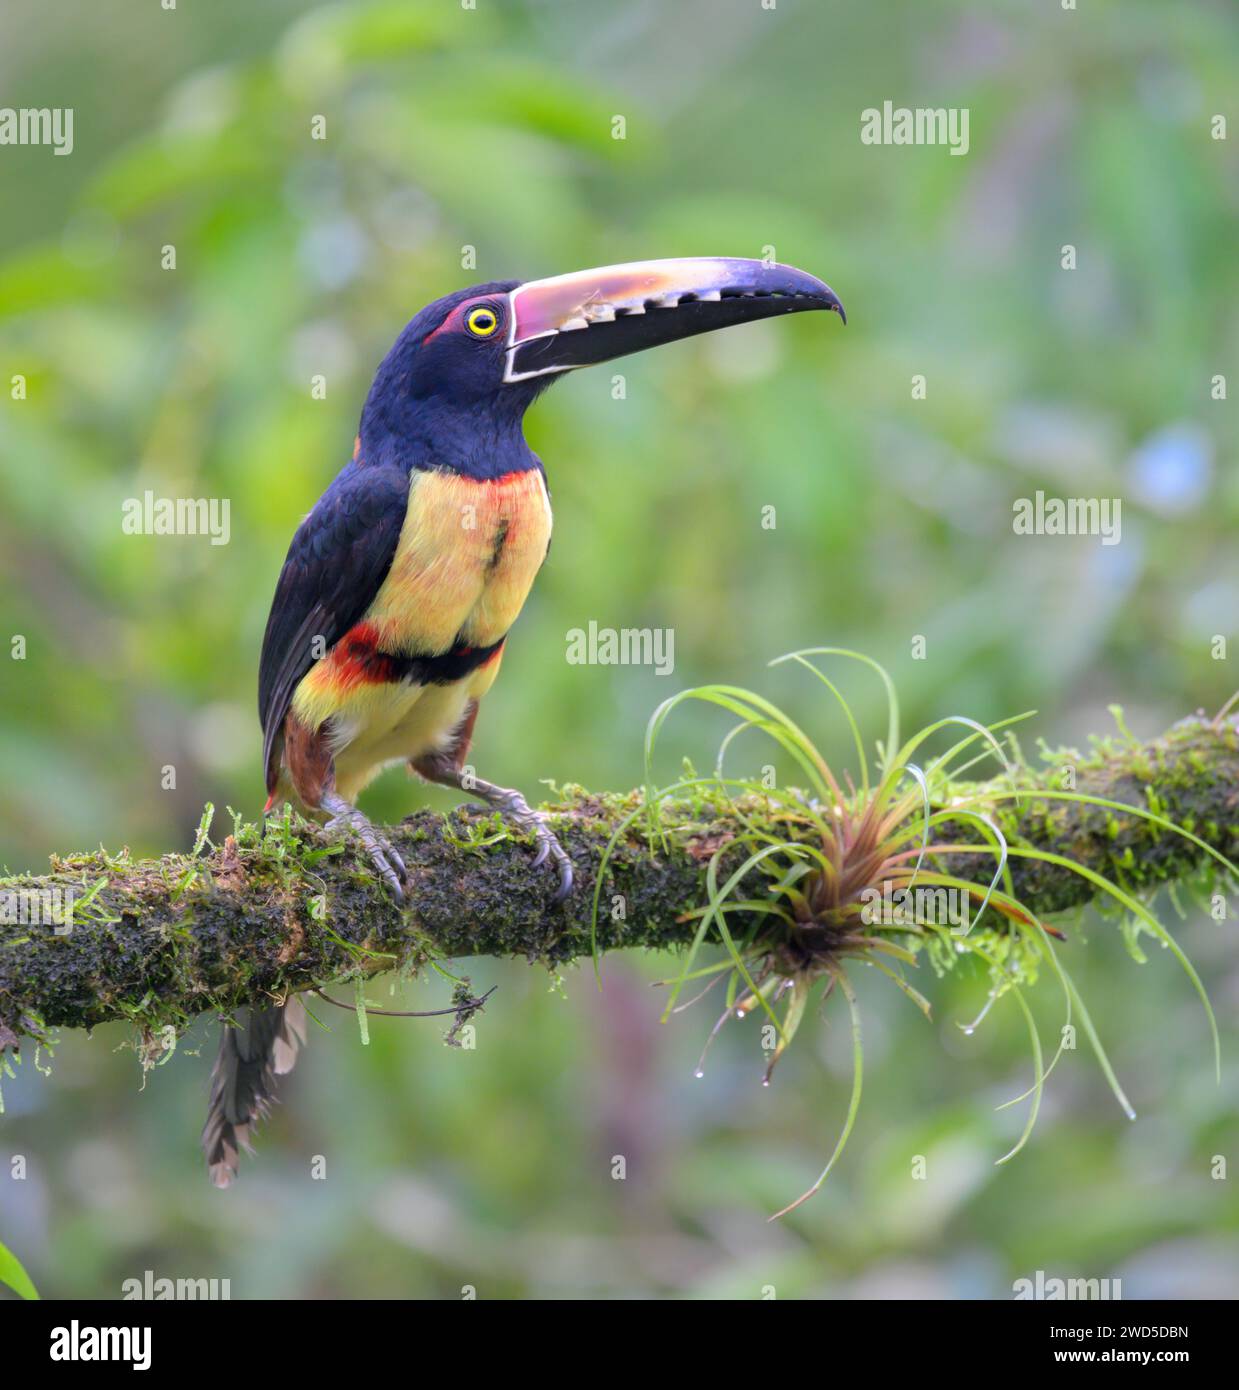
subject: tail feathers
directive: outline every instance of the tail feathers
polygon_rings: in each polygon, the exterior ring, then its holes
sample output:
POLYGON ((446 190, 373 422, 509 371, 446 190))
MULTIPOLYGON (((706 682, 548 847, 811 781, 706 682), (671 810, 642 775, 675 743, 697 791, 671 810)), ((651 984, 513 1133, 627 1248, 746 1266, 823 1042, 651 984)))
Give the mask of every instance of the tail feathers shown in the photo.
POLYGON ((291 994, 282 1006, 251 1008, 240 1026, 225 1025, 215 1066, 202 1141, 212 1182, 220 1188, 227 1187, 237 1175, 239 1151, 242 1147, 251 1152, 250 1127, 266 1115, 275 1097, 275 1078, 291 1071, 306 1037, 306 1014, 300 998, 291 994))

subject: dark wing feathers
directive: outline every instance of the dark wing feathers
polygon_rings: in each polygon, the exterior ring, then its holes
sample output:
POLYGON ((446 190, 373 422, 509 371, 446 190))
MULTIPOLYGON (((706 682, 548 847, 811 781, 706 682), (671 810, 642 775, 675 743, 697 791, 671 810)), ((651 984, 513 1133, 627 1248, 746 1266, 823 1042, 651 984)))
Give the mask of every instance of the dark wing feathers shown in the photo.
POLYGON ((278 582, 264 638, 259 675, 259 712, 264 735, 263 759, 268 791, 273 791, 279 772, 279 736, 296 687, 315 661, 315 637, 321 637, 320 656, 361 619, 381 587, 394 557, 407 506, 410 475, 400 468, 349 463, 336 478, 295 533, 278 582))
POLYGON ((225 1023, 220 1049, 212 1074, 211 1091, 202 1139, 212 1181, 219 1187, 227 1187, 237 1173, 239 1149, 249 1149, 249 1128, 267 1114, 274 1097, 275 1077, 291 1071, 306 1037, 306 1013, 299 997, 292 994, 282 1006, 255 1007, 241 1013, 237 1027, 225 1023))

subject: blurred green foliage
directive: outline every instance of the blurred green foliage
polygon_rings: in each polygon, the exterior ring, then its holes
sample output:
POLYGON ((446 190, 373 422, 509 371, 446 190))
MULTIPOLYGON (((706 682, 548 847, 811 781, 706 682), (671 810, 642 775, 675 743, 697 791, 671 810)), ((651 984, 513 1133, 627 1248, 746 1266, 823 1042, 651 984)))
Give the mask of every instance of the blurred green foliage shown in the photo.
MULTIPOLYGON (((655 256, 773 253, 827 278, 849 307, 849 328, 814 317, 748 327, 627 360, 622 402, 602 369, 558 383, 528 422, 555 495, 556 540, 480 720, 476 759, 489 777, 534 791, 542 778, 619 788, 640 781, 644 720, 670 690, 709 679, 760 686, 845 757, 833 713, 808 683, 762 666, 783 650, 826 641, 862 648, 892 667, 911 721, 958 713, 989 720, 1037 706, 1034 734, 1071 742, 1103 729, 1113 699, 1144 736, 1239 685, 1212 639, 1231 638, 1239 590, 1234 403, 1210 399, 1215 373, 1239 381, 1238 139, 1210 139, 1210 118, 1233 104, 1239 30, 1228 3, 1093 0, 1086 6, 901 0, 852 7, 731 0, 666 3, 242 3, 106 6, 12 0, 0 21, 5 102, 75 108, 74 154, 0 147, 0 638, 26 637, 24 661, 0 652, 0 861, 33 870, 51 850, 127 843, 138 853, 187 844, 205 799, 254 813, 262 798, 253 686, 266 609, 291 531, 349 453, 369 375, 402 325, 424 302, 462 284, 655 256), (1123 543, 1012 535, 1011 503, 1037 491, 1123 498, 1123 543), (970 108, 971 152, 861 145, 860 110, 884 102, 970 108), (566 664, 565 632, 589 623, 675 628, 676 674, 566 664), (231 541, 124 535, 121 506, 145 493, 231 499, 231 541)), ((210 1190, 194 1148, 214 1040, 141 1079, 119 1029, 64 1041, 49 1080, 28 1064, 6 1085, 0 1159, 27 1158, 24 1181, 0 1169, 0 1231, 45 1293, 111 1296, 141 1272, 231 1279, 233 1295, 521 1295, 1007 1295, 1031 1270, 1124 1279, 1124 1293, 1239 1293, 1234 1185, 1210 1179, 1212 1155, 1236 1156, 1234 931, 1193 909, 1180 928, 1229 1030, 1226 1087, 1216 1089, 1194 999, 1165 957, 1134 966, 1107 924, 1074 923, 1069 957, 1142 1119, 1128 1127, 1083 1051, 1056 1072, 1030 1149, 994 1169, 1021 1116, 991 1108, 1030 1082, 1020 1019, 1000 1011, 969 1040, 955 1026, 983 1002, 980 977, 931 982, 937 1028, 884 988, 866 989, 866 1105, 847 1157, 818 1198, 776 1228, 764 1222, 819 1169, 847 1101, 848 1028, 835 1014, 762 1091, 756 1040, 727 1029, 704 1081, 690 1076, 708 1006, 659 1029, 648 984, 667 962, 607 961, 603 995, 580 973, 557 992, 537 970, 479 962, 475 983, 500 982, 472 1052, 441 1049, 434 1028, 375 1019, 368 1050, 345 1014, 326 1020, 236 1189, 210 1190), (326 1155, 327 1181, 310 1180, 309 1154, 326 1155)), ((392 773, 366 799, 375 817, 397 817, 425 792, 392 773)), ((706 763, 723 724, 678 722, 665 747, 706 763)))

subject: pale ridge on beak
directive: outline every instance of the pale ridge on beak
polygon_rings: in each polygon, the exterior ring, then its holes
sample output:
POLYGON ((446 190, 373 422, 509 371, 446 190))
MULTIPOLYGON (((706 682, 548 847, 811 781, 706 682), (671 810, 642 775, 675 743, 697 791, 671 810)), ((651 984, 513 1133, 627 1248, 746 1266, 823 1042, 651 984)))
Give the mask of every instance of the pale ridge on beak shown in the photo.
POLYGON ((597 363, 677 339, 778 314, 820 309, 834 311, 846 322, 842 303, 826 283, 795 267, 741 258, 677 258, 629 263, 586 270, 522 284, 509 293, 508 347, 505 380, 511 382, 597 363))

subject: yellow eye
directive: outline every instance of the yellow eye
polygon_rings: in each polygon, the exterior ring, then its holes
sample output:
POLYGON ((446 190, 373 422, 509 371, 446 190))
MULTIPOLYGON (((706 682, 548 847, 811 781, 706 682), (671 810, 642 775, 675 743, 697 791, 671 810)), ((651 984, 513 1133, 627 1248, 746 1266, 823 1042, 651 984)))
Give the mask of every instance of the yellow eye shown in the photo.
POLYGON ((494 333, 498 326, 498 318, 494 310, 483 306, 479 306, 470 311, 466 319, 466 325, 470 332, 479 337, 487 337, 494 333))

